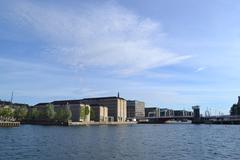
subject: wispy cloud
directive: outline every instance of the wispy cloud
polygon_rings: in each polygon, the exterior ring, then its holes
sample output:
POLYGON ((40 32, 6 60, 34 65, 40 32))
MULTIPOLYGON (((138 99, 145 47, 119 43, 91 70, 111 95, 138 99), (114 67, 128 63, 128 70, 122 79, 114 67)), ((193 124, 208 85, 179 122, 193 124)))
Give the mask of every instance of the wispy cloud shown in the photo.
POLYGON ((173 53, 161 47, 161 44, 157 43, 164 33, 161 30, 159 22, 157 22, 148 18, 141 17, 136 14, 131 12, 115 3, 105 3, 97 6, 91 5, 86 5, 80 6, 79 10, 74 11, 65 9, 64 11, 59 8, 49 6, 39 5, 28 2, 22 2, 17 4, 13 11, 17 14, 14 17, 14 21, 22 25, 25 25, 35 32, 34 33, 48 43, 49 47, 45 50, 60 62, 78 68, 84 68, 95 67, 104 69, 108 68, 112 71, 122 74, 129 75, 153 68, 171 65, 179 63, 189 58, 190 56, 173 53))
POLYGON ((206 69, 206 67, 200 67, 196 69, 195 72, 200 72, 206 69))

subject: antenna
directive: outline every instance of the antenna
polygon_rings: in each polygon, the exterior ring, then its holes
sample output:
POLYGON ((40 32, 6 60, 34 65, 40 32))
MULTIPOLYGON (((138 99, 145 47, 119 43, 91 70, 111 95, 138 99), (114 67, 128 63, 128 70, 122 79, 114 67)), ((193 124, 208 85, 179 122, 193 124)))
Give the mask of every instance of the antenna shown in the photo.
POLYGON ((11 100, 10 101, 12 105, 13 102, 13 92, 12 90, 11 96, 11 100))
POLYGON ((119 90, 118 93, 117 97, 119 98, 120 96, 119 90))

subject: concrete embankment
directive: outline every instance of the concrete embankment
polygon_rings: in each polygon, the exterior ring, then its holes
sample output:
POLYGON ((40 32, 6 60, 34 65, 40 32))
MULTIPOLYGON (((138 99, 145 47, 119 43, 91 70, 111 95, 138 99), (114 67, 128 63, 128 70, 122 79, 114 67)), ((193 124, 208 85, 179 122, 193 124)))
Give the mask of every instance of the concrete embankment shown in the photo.
POLYGON ((19 127, 20 126, 20 122, 9 122, 1 121, 0 123, 0 127, 19 127))
POLYGON ((96 125, 128 125, 137 124, 137 122, 70 122, 69 121, 68 126, 81 126, 96 125))

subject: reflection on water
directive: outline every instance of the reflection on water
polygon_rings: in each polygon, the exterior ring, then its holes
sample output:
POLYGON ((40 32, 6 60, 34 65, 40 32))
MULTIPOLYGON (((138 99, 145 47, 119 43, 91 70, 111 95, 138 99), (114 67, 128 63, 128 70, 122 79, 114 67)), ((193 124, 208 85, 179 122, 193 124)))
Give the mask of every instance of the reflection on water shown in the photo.
POLYGON ((150 160, 154 159, 169 160, 188 160, 193 159, 197 160, 212 159, 217 160, 224 159, 234 159, 239 160, 240 154, 240 126, 212 125, 193 125, 189 124, 183 125, 176 125, 172 124, 168 125, 158 124, 160 125, 140 125, 118 126, 96 126, 74 127, 45 126, 23 125, 18 128, 0 128, 0 159, 9 160, 17 159, 32 160, 49 160, 68 159, 72 160, 85 159, 96 159, 100 160, 104 159, 129 160, 150 160))

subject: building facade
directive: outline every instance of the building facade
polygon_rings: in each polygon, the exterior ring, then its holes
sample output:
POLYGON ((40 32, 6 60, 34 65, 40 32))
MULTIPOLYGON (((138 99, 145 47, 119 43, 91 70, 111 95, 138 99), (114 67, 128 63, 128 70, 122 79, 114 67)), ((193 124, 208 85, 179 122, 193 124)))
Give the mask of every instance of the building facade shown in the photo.
POLYGON ((89 106, 94 105, 104 106, 108 107, 108 117, 114 119, 114 121, 121 122, 122 122, 126 121, 127 115, 127 105, 126 100, 120 97, 101 97, 97 98, 86 98, 81 100, 82 103, 85 103, 91 105, 89 106))
POLYGON ((70 110, 72 115, 71 117, 71 121, 76 122, 89 122, 90 120, 90 116, 91 110, 90 105, 81 103, 79 100, 66 100, 62 101, 56 101, 49 103, 40 103, 34 106, 35 107, 40 111, 46 109, 46 108, 48 104, 52 104, 54 107, 54 111, 56 112, 60 109, 68 106, 70 110))
POLYGON ((127 103, 127 118, 130 119, 134 118, 135 119, 140 120, 145 118, 145 103, 140 101, 134 100, 128 100, 127 103))
POLYGON ((68 106, 71 111, 72 116, 71 117, 71 121, 74 122, 90 122, 91 110, 91 109, 90 105, 81 103, 74 103, 68 102, 64 104, 65 103, 60 103, 56 101, 55 100, 52 104, 54 105, 54 110, 56 111, 60 109, 68 106))
POLYGON ((95 105, 91 105, 91 121, 102 122, 108 122, 108 107, 104 106, 95 105))
POLYGON ((152 117, 159 118, 160 116, 160 108, 154 107, 147 107, 149 108, 145 108, 145 117, 152 117))
POLYGON ((160 117, 173 117, 174 115, 174 110, 166 108, 161 108, 160 111, 160 117))
POLYGON ((174 116, 179 117, 192 117, 193 116, 193 112, 184 110, 174 110, 174 116))

